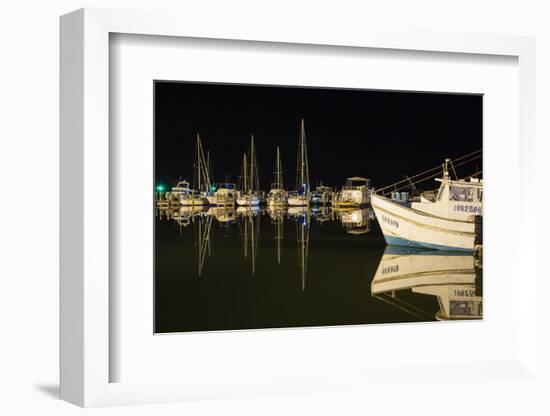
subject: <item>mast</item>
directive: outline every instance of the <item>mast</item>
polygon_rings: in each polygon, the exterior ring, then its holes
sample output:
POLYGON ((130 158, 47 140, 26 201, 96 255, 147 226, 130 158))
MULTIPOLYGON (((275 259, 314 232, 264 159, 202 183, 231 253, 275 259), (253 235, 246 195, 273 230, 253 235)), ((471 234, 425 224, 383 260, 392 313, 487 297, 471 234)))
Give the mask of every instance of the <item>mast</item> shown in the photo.
POLYGON ((253 176, 254 170, 254 139, 253 135, 251 135, 250 154, 250 180, 249 195, 251 195, 253 191, 254 183, 254 174, 253 176))
POLYGON ((209 172, 209 168, 205 158, 200 136, 197 132, 197 165, 196 163, 197 171, 196 173, 198 182, 198 191, 210 191, 211 186, 209 172))
POLYGON ((300 136, 298 149, 297 170, 297 179, 296 188, 298 192, 303 195, 307 195, 310 191, 309 174, 309 170, 307 152, 306 138, 305 131, 304 120, 302 117, 301 121, 300 136))
POLYGON ((251 133, 250 156, 250 177, 249 192, 250 196, 253 192, 259 191, 259 180, 257 160, 256 155, 254 141, 254 137, 251 133))
POLYGON ((246 153, 244 153, 243 156, 243 185, 242 189, 243 193, 247 192, 248 190, 248 179, 247 164, 247 160, 246 153))
POLYGON ((280 151, 279 146, 277 146, 276 157, 276 163, 274 175, 275 177, 275 181, 274 188, 277 189, 283 189, 282 166, 281 168, 280 151))

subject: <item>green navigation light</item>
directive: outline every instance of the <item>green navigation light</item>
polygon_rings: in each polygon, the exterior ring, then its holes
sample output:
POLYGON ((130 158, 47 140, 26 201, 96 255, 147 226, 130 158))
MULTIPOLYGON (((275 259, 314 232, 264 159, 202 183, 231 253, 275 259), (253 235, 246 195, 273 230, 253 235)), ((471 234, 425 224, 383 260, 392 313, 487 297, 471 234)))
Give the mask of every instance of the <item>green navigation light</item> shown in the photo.
POLYGON ((160 184, 156 186, 156 191, 159 192, 163 192, 165 189, 164 185, 160 184))

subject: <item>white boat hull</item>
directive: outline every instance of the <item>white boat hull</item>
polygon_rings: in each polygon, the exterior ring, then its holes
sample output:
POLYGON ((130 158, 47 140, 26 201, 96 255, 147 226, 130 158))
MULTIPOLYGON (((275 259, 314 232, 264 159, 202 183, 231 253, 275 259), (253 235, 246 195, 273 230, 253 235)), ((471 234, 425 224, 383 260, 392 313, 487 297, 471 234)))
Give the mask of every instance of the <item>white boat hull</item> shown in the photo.
POLYGON ((208 196, 207 197, 208 201, 211 206, 232 206, 236 203, 234 198, 228 198, 222 197, 215 195, 210 195, 208 196))
POLYGON ((288 205, 291 206, 308 206, 309 204, 309 197, 305 196, 294 196, 288 198, 288 205))
POLYGON ((236 201, 239 206, 259 206, 260 204, 260 197, 256 197, 252 196, 254 197, 241 197, 237 198, 237 201, 236 201))
POLYGON ((371 203, 386 241, 387 245, 411 246, 424 247, 432 249, 472 252, 474 247, 475 227, 473 221, 458 220, 445 218, 426 213, 406 207, 380 195, 371 194, 371 203))
POLYGON ((267 201, 267 205, 270 207, 286 207, 288 204, 286 200, 276 200, 268 199, 267 201))
POLYGON ((179 200, 180 205, 185 207, 192 206, 190 207, 197 206, 208 206, 209 204, 208 200, 207 198, 199 197, 180 197, 179 200))

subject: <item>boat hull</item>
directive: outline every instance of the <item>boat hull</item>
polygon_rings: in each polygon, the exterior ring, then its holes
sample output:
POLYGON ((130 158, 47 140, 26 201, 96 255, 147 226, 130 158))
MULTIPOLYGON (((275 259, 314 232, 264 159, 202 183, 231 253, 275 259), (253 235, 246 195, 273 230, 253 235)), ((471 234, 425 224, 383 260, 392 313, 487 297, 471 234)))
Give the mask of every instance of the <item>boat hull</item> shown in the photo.
POLYGON ((199 206, 208 206, 209 204, 208 199, 201 197, 181 197, 180 196, 179 201, 180 206, 188 207, 199 206))
POLYGON ((474 252, 474 222, 449 219, 429 214, 409 208, 379 195, 373 194, 371 198, 371 203, 387 244, 392 245, 420 247, 440 250, 474 252))
POLYGON ((291 206, 295 206, 299 207, 300 206, 308 206, 309 204, 309 198, 305 196, 297 196, 293 197, 289 197, 288 200, 288 205, 291 206))
POLYGON ((260 204, 260 198, 254 197, 250 198, 237 198, 237 200, 236 201, 239 206, 259 206, 260 204))
POLYGON ((208 201, 211 206, 232 206, 236 203, 234 198, 230 198, 222 197, 215 195, 211 195, 207 197, 208 201))

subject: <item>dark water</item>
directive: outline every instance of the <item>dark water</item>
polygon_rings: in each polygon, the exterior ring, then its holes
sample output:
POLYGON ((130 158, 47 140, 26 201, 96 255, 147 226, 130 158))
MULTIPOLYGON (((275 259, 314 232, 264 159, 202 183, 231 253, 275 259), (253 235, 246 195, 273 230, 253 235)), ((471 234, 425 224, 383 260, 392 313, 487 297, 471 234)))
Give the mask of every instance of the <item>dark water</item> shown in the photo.
POLYGON ((475 274, 472 257, 436 256, 386 247, 383 237, 370 209, 334 213, 329 209, 315 211, 221 210, 212 209, 202 212, 181 210, 156 212, 155 300, 155 327, 156 333, 195 331, 361 324, 430 321, 437 319, 481 318, 480 273, 475 274), (467 267, 461 276, 451 276, 449 270, 462 270, 467 267))

